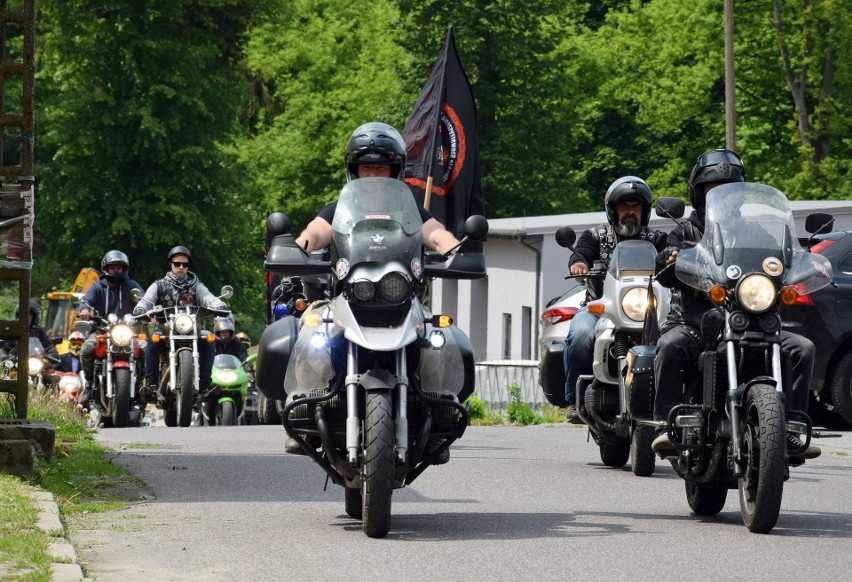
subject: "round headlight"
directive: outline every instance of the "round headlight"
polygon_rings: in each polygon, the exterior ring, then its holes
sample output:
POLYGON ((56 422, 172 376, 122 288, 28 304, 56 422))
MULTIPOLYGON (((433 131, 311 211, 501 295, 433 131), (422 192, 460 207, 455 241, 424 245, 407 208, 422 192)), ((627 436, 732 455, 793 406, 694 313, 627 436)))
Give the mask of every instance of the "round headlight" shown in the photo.
POLYGON ((409 290, 408 279, 401 273, 395 271, 384 276, 381 280, 379 285, 382 297, 387 301, 395 303, 404 300, 408 295, 409 290))
POLYGON ((30 375, 37 375, 42 371, 43 367, 43 362, 41 358, 33 357, 28 358, 28 371, 30 375))
POLYGON ((621 307, 627 317, 634 321, 643 321, 648 303, 647 289, 642 287, 634 287, 624 294, 621 301, 621 307))
POLYGON ((115 345, 123 347, 129 345, 130 342, 133 336, 133 332, 131 328, 125 325, 114 325, 110 331, 110 336, 113 343, 115 345))
POLYGON ((118 322, 118 315, 113 313, 109 313, 107 317, 107 320, 110 325, 113 325, 118 322))
POLYGON ((189 333, 193 330, 194 324, 193 319, 190 315, 182 314, 176 317, 174 321, 174 326, 176 331, 180 334, 184 335, 189 333))
POLYGON ((135 323, 135 319, 133 315, 129 313, 124 315, 123 320, 123 321, 126 325, 131 326, 135 323))
POLYGON ((359 280, 352 283, 351 288, 352 294, 358 301, 365 302, 371 301, 375 295, 375 286, 373 282, 368 280, 359 280))
POLYGON ((744 278, 740 283, 737 290, 737 297, 740 304, 748 311, 754 313, 760 313, 766 311, 775 303, 777 292, 775 285, 770 278, 765 275, 759 274, 751 274, 744 278))
POLYGON ((234 371, 220 371, 217 375, 218 379, 221 383, 228 384, 232 384, 237 382, 238 378, 238 374, 234 371))

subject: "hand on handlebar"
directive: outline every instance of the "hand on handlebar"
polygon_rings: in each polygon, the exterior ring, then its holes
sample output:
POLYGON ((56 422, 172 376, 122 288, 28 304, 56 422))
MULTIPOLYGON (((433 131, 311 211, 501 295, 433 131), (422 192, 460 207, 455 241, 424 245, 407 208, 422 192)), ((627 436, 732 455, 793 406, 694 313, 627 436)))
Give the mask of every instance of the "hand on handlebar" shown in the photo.
POLYGON ((570 265, 569 269, 571 276, 579 276, 588 274, 589 270, 587 265, 581 261, 577 261, 570 265))

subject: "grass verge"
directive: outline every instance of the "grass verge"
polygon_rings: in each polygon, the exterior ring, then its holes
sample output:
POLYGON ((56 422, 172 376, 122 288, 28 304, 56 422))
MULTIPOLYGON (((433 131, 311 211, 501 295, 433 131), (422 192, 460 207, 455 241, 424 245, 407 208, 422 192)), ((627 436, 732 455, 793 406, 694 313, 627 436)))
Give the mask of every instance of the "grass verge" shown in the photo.
MULTIPOLYGON (((48 551, 49 543, 54 540, 36 527, 38 517, 37 505, 29 495, 37 486, 52 493, 63 517, 79 513, 93 513, 121 509, 127 505, 127 499, 122 492, 126 486, 138 487, 138 480, 123 469, 110 462, 112 451, 95 442, 83 418, 75 414, 66 406, 46 394, 31 391, 29 397, 29 419, 47 420, 56 428, 53 460, 38 458, 32 474, 25 480, 12 476, 0 474, 0 580, 50 581, 50 564, 53 560, 48 551)), ((14 403, 10 394, 0 396, 0 418, 14 418, 14 403)))

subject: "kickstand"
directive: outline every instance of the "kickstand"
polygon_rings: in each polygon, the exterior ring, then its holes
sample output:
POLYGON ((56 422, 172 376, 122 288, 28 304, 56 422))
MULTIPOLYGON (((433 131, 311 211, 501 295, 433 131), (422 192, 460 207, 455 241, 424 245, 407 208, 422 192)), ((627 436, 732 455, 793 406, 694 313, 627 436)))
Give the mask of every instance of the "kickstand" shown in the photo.
POLYGON ((590 439, 590 436, 591 432, 589 428, 587 431, 587 443, 588 443, 590 439))
POLYGON ((328 484, 330 480, 330 477, 327 473, 326 476, 325 483, 323 489, 324 492, 327 491, 328 484))

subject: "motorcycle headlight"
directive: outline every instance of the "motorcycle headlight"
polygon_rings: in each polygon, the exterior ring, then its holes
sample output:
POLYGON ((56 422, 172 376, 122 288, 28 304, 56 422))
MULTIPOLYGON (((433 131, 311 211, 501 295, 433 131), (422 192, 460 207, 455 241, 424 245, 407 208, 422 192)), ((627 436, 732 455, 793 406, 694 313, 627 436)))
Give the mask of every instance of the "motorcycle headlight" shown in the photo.
POLYGON ((647 289, 642 287, 634 287, 624 294, 621 301, 622 310, 629 319, 639 322, 644 320, 648 302, 647 289))
POLYGON ((131 326, 135 323, 135 319, 133 315, 129 313, 124 315, 123 320, 123 321, 126 325, 131 326))
POLYGON ((125 325, 114 325, 110 331, 110 336, 113 344, 122 347, 129 345, 133 336, 133 332, 131 328, 125 325))
POLYGON ((748 311, 754 313, 761 313, 769 309, 775 303, 777 292, 775 285, 770 278, 762 274, 752 274, 745 277, 740 283, 737 290, 737 298, 742 307, 748 311))
POLYGON ((217 373, 217 377, 220 382, 226 384, 232 384, 237 382, 238 376, 236 372, 228 370, 229 371, 221 371, 217 373))
POLYGON ((360 280, 352 283, 350 288, 355 299, 362 302, 367 302, 373 299, 376 290, 373 282, 368 280, 360 280))
POLYGON ((403 300, 408 296, 409 288, 408 279, 401 273, 395 271, 384 276, 379 283, 380 292, 383 298, 389 302, 397 303, 403 300))
POLYGON ((182 314, 177 316, 174 320, 174 327, 176 331, 180 334, 184 335, 188 334, 193 330, 194 326, 194 322, 192 317, 186 314, 182 314))
POLYGON ((44 365, 41 358, 33 357, 28 358, 28 373, 31 375, 35 375, 40 374, 42 370, 44 365))
POLYGON ((111 313, 107 315, 107 322, 111 325, 113 325, 119 321, 117 314, 111 313))

